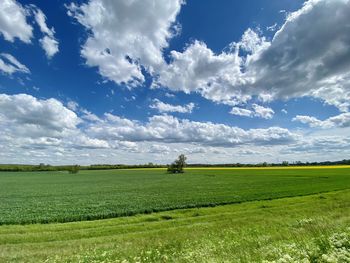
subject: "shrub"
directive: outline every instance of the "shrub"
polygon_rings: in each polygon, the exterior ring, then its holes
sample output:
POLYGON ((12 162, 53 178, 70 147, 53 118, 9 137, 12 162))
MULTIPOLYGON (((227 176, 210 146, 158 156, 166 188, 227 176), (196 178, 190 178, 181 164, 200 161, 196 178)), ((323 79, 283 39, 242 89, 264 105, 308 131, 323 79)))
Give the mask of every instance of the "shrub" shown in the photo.
POLYGON ((80 166, 79 165, 76 165, 72 166, 68 168, 68 172, 71 174, 77 174, 79 172, 80 168, 80 166))
POLYGON ((184 168, 186 166, 186 162, 187 156, 186 158, 184 154, 180 154, 182 155, 179 155, 178 159, 173 162, 173 163, 168 166, 167 172, 170 173, 184 173, 183 167, 184 168))

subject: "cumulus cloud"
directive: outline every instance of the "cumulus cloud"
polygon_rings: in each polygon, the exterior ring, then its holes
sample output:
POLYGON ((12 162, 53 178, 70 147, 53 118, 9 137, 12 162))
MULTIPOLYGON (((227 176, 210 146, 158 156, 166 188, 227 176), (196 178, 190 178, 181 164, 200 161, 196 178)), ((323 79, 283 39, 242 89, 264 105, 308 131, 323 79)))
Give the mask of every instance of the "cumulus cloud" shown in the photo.
POLYGON ((117 143, 111 144, 105 140, 101 140, 97 138, 89 137, 79 125, 84 121, 72 110, 66 107, 59 101, 55 99, 38 99, 30 95, 22 94, 12 95, 0 94, 0 142, 9 148, 18 149, 22 148, 34 150, 41 150, 46 151, 51 148, 54 149, 62 149, 70 151, 72 149, 105 149, 117 147, 117 143))
POLYGON ((132 1, 124 0, 119 1, 107 0, 90 0, 89 2, 79 6, 73 3, 67 6, 68 14, 73 17, 89 31, 90 35, 82 47, 81 54, 86 60, 87 65, 93 67, 98 67, 99 73, 104 77, 119 84, 123 83, 129 86, 133 86, 140 85, 144 80, 144 76, 142 72, 142 66, 151 73, 156 69, 162 66, 164 62, 162 52, 168 45, 168 40, 175 35, 178 28, 175 24, 176 17, 184 1, 180 0, 169 1, 139 0, 132 1))
POLYGON ((30 72, 30 70, 24 65, 18 61, 15 57, 10 54, 6 53, 1 53, 0 56, 0 71, 6 74, 12 75, 13 73, 17 73, 16 72, 29 74, 30 72))
POLYGON ((50 58, 52 58, 59 50, 58 46, 58 42, 56 39, 46 36, 43 37, 43 38, 39 40, 40 43, 45 52, 47 57, 50 58))
POLYGON ((332 152, 343 152, 350 149, 350 138, 342 136, 316 136, 307 140, 303 140, 296 144, 288 147, 281 153, 317 153, 327 151, 327 153, 332 152))
POLYGON ((301 152, 305 153, 303 160, 319 160, 327 153, 332 152, 331 159, 339 159, 350 150, 350 142, 347 135, 349 127, 336 120, 332 122, 344 125, 344 129, 337 129, 338 134, 331 136, 322 135, 323 130, 318 130, 319 134, 308 134, 296 133, 280 127, 273 127, 261 129, 244 129, 229 125, 209 122, 200 122, 182 119, 167 115, 157 115, 149 117, 147 121, 142 122, 107 113, 99 117, 85 109, 81 108, 77 103, 69 103, 69 108, 56 99, 40 99, 24 94, 12 95, 0 94, 0 149, 7 149, 0 152, 0 161, 5 162, 24 162, 36 163, 40 162, 61 163, 140 163, 152 161, 163 163, 170 162, 180 153, 190 154, 191 162, 202 162, 204 154, 210 158, 210 162, 251 162, 252 156, 256 157, 255 162, 268 161, 276 161, 276 156, 283 155, 298 161, 301 152))
MULTIPOLYGON (((195 40, 187 45, 183 51, 171 51, 169 63, 165 62, 163 51, 168 45, 168 41, 175 33, 176 17, 184 1, 131 1, 92 0, 87 3, 79 5, 72 3, 67 6, 68 14, 82 24, 90 34, 82 47, 81 54, 86 60, 87 65, 98 68, 100 74, 107 79, 130 87, 140 85, 144 82, 145 78, 142 72, 142 67, 154 77, 152 87, 166 87, 173 91, 194 92, 210 100, 234 106, 246 104, 256 97, 262 101, 267 102, 278 99, 287 99, 305 96, 311 96, 322 100, 346 112, 350 105, 350 36, 349 27, 350 0, 308 0, 300 10, 288 14, 284 23, 270 40, 263 36, 259 29, 248 28, 238 42, 232 42, 221 52, 215 53, 203 42, 195 40)), ((264 112, 265 116, 273 114, 264 112)))
MULTIPOLYGON (((251 98, 249 94, 244 94, 239 90, 232 90, 230 82, 239 85, 246 85, 250 80, 243 78, 240 68, 241 63, 241 59, 238 55, 237 48, 234 52, 222 53, 217 55, 206 46, 204 42, 195 41, 182 52, 174 51, 170 53, 172 61, 160 74, 154 86, 165 86, 174 91, 183 91, 187 93, 195 92, 200 94, 206 98, 218 102, 226 101, 231 103, 235 99, 240 102, 247 101, 251 98)), ((247 43, 247 49, 249 44, 247 43)))
POLYGON ((237 107, 233 107, 230 112, 230 114, 239 116, 252 117, 254 114, 254 112, 250 110, 242 108, 237 107))
POLYGON ((188 46, 183 52, 171 52, 171 62, 160 74, 158 81, 159 86, 165 86, 174 91, 194 92, 199 93, 206 98, 219 102, 231 104, 246 103, 251 97, 256 96, 262 99, 286 99, 304 96, 311 96, 321 99, 345 112, 350 107, 350 36, 349 16, 350 10, 350 0, 310 0, 299 10, 288 15, 285 22, 270 41, 251 29, 246 30, 240 41, 231 43, 230 48, 218 54, 210 50, 204 43, 196 41, 188 46))
POLYGON ((299 115, 292 119, 294 121, 298 121, 311 127, 316 127, 325 129, 328 128, 340 127, 343 128, 350 127, 350 113, 343 113, 336 116, 331 117, 323 121, 311 116, 299 115))
MULTIPOLYGON (((197 122, 184 119, 179 119, 169 115, 155 115, 151 117, 144 123, 107 113, 100 118, 75 104, 69 103, 76 112, 68 108, 56 99, 38 99, 30 95, 23 94, 13 95, 0 94, 0 139, 5 140, 29 147, 40 148, 38 147, 58 146, 79 149, 122 149, 130 151, 138 151, 138 143, 175 144, 183 143, 200 146, 233 147, 240 145, 282 145, 292 143, 297 139, 297 135, 285 129, 278 127, 272 127, 265 129, 253 129, 245 130, 237 127, 207 122, 197 122)), ((152 151, 157 151, 153 146, 152 151)), ((164 147, 159 147, 165 152, 164 147)))
POLYGON ((72 147, 79 149, 106 149, 110 148, 110 144, 108 142, 104 140, 100 140, 95 138, 91 138, 83 134, 78 136, 73 137, 73 138, 71 142, 72 147))
POLYGON ((58 46, 59 42, 54 38, 55 31, 53 27, 49 28, 46 23, 46 17, 44 13, 39 8, 34 5, 23 6, 14 0, 4 0, 0 2, 0 33, 4 36, 5 40, 12 42, 17 38, 24 42, 28 44, 31 43, 31 39, 33 36, 33 27, 27 22, 27 18, 33 17, 40 30, 44 35, 39 41, 40 45, 44 50, 48 58, 50 58, 56 54, 59 50, 58 46))
POLYGON ((13 42, 17 38, 26 43, 30 43, 33 33, 32 34, 33 29, 31 25, 27 23, 26 18, 27 14, 27 10, 20 4, 13 0, 2 0, 0 3, 0 33, 4 36, 5 40, 13 42))
POLYGON ((194 103, 190 103, 183 106, 179 105, 174 105, 165 103, 157 99, 156 99, 152 102, 154 103, 150 105, 150 108, 155 109, 162 113, 170 112, 187 113, 192 113, 193 108, 194 110, 195 105, 194 103))
POLYGON ((263 145, 274 145, 291 143, 297 139, 297 135, 292 133, 286 129, 278 127, 273 127, 265 129, 256 129, 244 130, 240 128, 229 126, 222 124, 216 124, 209 122, 197 122, 184 119, 180 119, 167 115, 157 115, 150 117, 147 123, 141 123, 114 115, 107 113, 102 121, 90 126, 86 132, 92 137, 107 140, 114 140, 140 142, 186 143, 191 143, 209 146, 231 147, 244 144, 263 145))
POLYGON ((266 119, 271 119, 273 117, 274 113, 274 112, 271 108, 267 107, 263 107, 263 106, 257 104, 253 104, 252 106, 254 111, 255 116, 260 117, 266 119))
POLYGON ((266 119, 270 119, 273 117, 274 113, 274 112, 271 108, 262 106, 257 104, 253 104, 251 110, 237 107, 233 107, 230 112, 230 114, 235 115, 249 117, 258 117, 266 119))
MULTIPOLYGON (((186 47, 183 52, 171 51, 171 62, 163 70, 155 82, 155 86, 166 87, 175 91, 183 91, 186 93, 195 92, 210 100, 231 105, 235 105, 248 102, 255 94, 250 92, 248 88, 254 85, 255 77, 253 74, 247 72, 247 65, 259 54, 271 44, 266 39, 251 29, 247 29, 238 43, 232 42, 226 50, 216 55, 204 42, 196 41, 186 47), (246 57, 240 56, 241 51, 245 51, 246 57)), ((258 92, 266 97, 271 95, 258 92)))
MULTIPOLYGON (((29 95, 25 94, 12 95, 0 94, 0 114, 2 118, 9 125, 15 124, 18 131, 19 130, 23 130, 27 128, 34 131, 40 132, 43 134, 51 134, 52 136, 59 135, 66 130, 75 129, 77 125, 80 121, 77 115, 72 111, 66 108, 62 103, 55 99, 41 100, 29 95)), ((32 134, 28 133, 28 137, 32 137, 37 135, 37 133, 32 134)))
POLYGON ((331 104, 343 110, 349 106, 350 93, 349 88, 350 49, 349 24, 350 1, 344 0, 310 0, 304 4, 303 8, 289 15, 285 23, 273 38, 271 45, 260 54, 255 60, 250 63, 249 67, 255 76, 255 87, 263 87, 276 97, 287 98, 308 95, 320 98, 331 104), (333 16, 329 14, 338 14, 333 16))
POLYGON ((148 151, 149 153, 164 154, 169 154, 171 150, 169 146, 164 145, 155 144, 151 146, 148 151))
MULTIPOLYGON (((248 103, 254 96, 266 102, 278 99, 287 99, 305 96, 311 96, 320 99, 346 112, 350 105, 350 38, 349 27, 350 0, 308 0, 301 9, 287 15, 285 22, 270 40, 263 36, 259 29, 247 29, 239 41, 230 43, 222 52, 215 53, 204 43, 196 40, 186 46, 185 51, 170 51, 170 63, 164 62, 163 51, 168 45, 168 41, 174 34, 174 26, 183 1, 177 0, 170 3, 162 1, 131 1, 92 0, 85 4, 77 5, 73 3, 67 6, 68 14, 82 24, 90 34, 82 47, 81 54, 86 60, 87 65, 98 68, 102 76, 119 84, 123 83, 129 86, 137 86, 144 82, 143 67, 154 77, 152 87, 165 87, 174 91, 195 92, 210 100, 234 106, 248 103)), ((265 112, 266 116, 273 114, 265 112)))

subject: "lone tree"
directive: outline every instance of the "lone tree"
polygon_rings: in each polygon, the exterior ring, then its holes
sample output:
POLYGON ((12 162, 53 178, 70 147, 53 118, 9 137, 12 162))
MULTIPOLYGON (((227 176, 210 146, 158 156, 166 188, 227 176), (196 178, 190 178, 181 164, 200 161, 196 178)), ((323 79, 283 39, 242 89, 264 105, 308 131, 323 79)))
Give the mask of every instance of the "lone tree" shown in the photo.
POLYGON ((68 172, 71 174, 77 174, 79 172, 80 168, 80 166, 78 165, 73 165, 75 166, 71 166, 68 168, 68 172))
POLYGON ((184 173, 184 171, 183 169, 186 165, 186 161, 187 157, 183 154, 182 154, 180 155, 179 155, 178 159, 173 162, 173 163, 168 166, 167 172, 170 173, 184 173))

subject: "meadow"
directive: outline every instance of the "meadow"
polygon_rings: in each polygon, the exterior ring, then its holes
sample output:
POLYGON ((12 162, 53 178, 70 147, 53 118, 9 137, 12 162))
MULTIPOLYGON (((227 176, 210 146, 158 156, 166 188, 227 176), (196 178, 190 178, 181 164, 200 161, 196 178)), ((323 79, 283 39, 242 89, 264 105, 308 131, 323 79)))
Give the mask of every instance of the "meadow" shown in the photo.
POLYGON ((64 222, 101 219, 186 208, 204 207, 258 200, 265 200, 318 193, 345 189, 350 187, 350 168, 331 168, 285 168, 235 169, 225 168, 187 169, 186 174, 167 174, 164 169, 141 169, 119 170, 82 171, 77 174, 69 174, 65 172, 0 172, 0 224, 18 224, 64 222))
POLYGON ((195 262, 288 263, 325 263, 350 262, 350 189, 332 192, 299 197, 292 197, 274 200, 256 201, 210 208, 199 208, 185 209, 110 219, 67 223, 20 225, 8 225, 0 226, 0 262, 79 262, 83 263, 112 262, 195 262))
POLYGON ((350 262, 350 166, 332 167, 256 168, 188 168, 184 174, 167 174, 164 169, 149 169, 82 171, 76 175, 65 172, 0 172, 0 262, 192 262, 262 262, 267 263, 300 262, 308 263, 319 262, 329 263, 350 262))

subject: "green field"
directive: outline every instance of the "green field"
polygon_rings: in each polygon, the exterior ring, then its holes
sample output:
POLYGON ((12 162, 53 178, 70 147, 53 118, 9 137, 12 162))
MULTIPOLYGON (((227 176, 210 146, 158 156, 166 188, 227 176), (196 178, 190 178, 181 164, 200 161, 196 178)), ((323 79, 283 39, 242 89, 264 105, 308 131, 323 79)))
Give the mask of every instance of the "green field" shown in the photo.
POLYGON ((0 262, 105 262, 242 262, 246 263, 259 262, 306 262, 340 262, 345 263, 350 262, 350 189, 335 192, 299 197, 295 197, 266 201, 257 201, 211 208, 199 208, 179 210, 111 219, 68 223, 22 225, 8 225, 0 227, 0 262))
POLYGON ((115 170, 93 171, 82 171, 78 174, 74 175, 63 172, 0 172, 0 224, 14 224, 64 222, 99 219, 177 209, 236 203, 257 200, 264 200, 310 194, 350 188, 350 168, 285 169, 190 169, 184 174, 168 174, 162 169, 115 170))
POLYGON ((188 169, 185 174, 167 174, 164 169, 151 169, 84 171, 74 175, 63 172, 0 172, 0 262, 207 262, 269 262, 282 263, 286 262, 325 263, 350 262, 350 168, 326 168, 308 167, 304 168, 218 169, 188 169))

